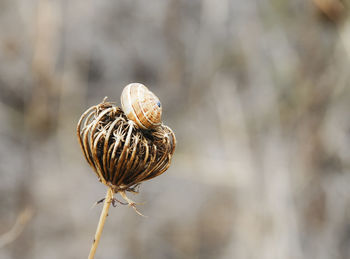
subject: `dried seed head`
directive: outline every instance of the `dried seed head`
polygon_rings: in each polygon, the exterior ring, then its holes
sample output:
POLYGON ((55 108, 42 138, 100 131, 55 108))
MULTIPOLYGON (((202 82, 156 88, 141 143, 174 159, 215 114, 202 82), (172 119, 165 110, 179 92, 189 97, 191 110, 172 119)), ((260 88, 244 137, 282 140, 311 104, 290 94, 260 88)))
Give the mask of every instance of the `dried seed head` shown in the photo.
POLYGON ((156 177, 166 171, 170 165, 176 144, 175 136, 173 132, 169 127, 162 125, 154 129, 147 131, 143 131, 136 127, 135 123, 127 118, 122 109, 109 102, 105 101, 95 106, 89 108, 81 117, 77 126, 77 131, 78 139, 87 162, 91 165, 101 182, 108 186, 113 188, 115 192, 135 189, 133 188, 143 181, 156 177))

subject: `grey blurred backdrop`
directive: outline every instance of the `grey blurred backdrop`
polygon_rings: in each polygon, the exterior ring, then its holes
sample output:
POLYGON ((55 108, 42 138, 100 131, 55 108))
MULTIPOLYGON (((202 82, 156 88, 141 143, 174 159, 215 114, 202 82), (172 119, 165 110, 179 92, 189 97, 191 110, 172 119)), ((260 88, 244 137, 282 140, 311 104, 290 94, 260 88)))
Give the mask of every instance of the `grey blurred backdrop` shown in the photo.
POLYGON ((165 174, 142 184, 138 195, 129 195, 133 200, 146 203, 137 207, 147 218, 140 217, 129 207, 120 205, 110 211, 96 257, 132 259, 137 258, 191 258, 327 259, 350 259, 350 61, 350 21, 347 8, 350 2, 335 0, 227 0, 215 1, 158 0, 154 1, 78 0, 0 0, 0 259, 87 258, 102 206, 90 207, 98 200, 104 197, 106 188, 98 182, 95 175, 84 159, 77 141, 75 127, 81 113, 107 96, 118 104, 122 88, 131 81, 144 83, 159 96, 163 105, 163 121, 176 132, 178 143, 172 165, 165 174))

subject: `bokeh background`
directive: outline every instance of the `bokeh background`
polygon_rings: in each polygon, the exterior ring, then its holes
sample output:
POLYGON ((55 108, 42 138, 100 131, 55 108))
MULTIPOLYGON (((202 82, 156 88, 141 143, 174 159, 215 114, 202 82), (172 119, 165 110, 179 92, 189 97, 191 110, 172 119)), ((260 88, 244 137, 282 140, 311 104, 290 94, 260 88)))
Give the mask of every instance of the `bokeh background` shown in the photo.
POLYGON ((120 205, 110 211, 96 257, 113 259, 156 258, 204 259, 209 258, 350 259, 350 20, 348 10, 349 2, 337 0, 214 0, 159 0, 155 1, 109 0, 88 1, 84 0, 0 0, 0 259, 87 258, 102 206, 90 207, 104 196, 106 188, 98 182, 95 175, 84 159, 76 138, 76 124, 82 112, 107 96, 118 104, 122 88, 130 82, 142 82, 158 95, 163 105, 163 119, 176 133, 178 144, 171 167, 165 174, 142 184, 138 195, 129 195, 133 200, 146 203, 137 207, 147 218, 140 217, 129 207, 120 205))

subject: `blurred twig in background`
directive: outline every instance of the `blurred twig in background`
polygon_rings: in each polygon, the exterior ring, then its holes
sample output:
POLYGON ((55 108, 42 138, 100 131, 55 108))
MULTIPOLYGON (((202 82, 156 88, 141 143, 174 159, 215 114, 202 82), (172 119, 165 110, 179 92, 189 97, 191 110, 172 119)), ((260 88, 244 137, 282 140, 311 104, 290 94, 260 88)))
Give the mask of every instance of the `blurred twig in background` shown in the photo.
POLYGON ((33 208, 27 207, 19 214, 14 224, 9 231, 3 234, 0 234, 0 248, 1 248, 11 243, 17 239, 28 224, 32 218, 34 214, 34 212, 33 208))

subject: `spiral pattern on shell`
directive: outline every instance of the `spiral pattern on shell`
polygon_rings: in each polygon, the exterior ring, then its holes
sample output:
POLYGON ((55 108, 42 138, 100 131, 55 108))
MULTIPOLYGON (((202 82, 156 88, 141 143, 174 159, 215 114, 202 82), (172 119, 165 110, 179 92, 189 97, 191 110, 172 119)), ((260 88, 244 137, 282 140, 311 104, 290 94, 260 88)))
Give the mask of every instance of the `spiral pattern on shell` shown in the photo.
POLYGON ((161 124, 161 119, 162 111, 161 104, 157 96, 152 92, 148 88, 142 84, 138 83, 131 83, 124 88, 121 97, 121 102, 122 108, 124 112, 129 119, 133 121, 142 129, 151 129, 156 127, 161 124))

